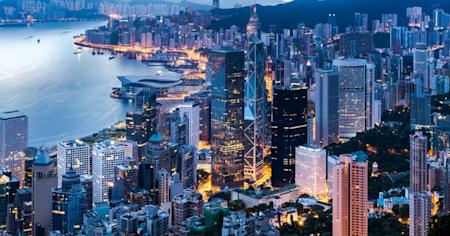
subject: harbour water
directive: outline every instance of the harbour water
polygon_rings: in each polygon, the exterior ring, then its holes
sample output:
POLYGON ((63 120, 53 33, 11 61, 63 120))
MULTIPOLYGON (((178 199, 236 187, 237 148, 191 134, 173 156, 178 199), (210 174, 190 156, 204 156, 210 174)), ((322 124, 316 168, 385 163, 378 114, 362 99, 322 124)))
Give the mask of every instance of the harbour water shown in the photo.
POLYGON ((40 23, 30 27, 0 28, 0 111, 19 110, 26 114, 29 118, 29 144, 35 146, 50 145, 62 140, 79 138, 96 132, 117 122, 125 117, 125 113, 131 108, 131 102, 110 98, 111 88, 121 86, 115 76, 122 75, 155 75, 158 70, 162 70, 164 74, 170 76, 174 74, 159 66, 149 67, 139 61, 122 58, 108 59, 111 55, 107 52, 102 55, 92 55, 92 49, 83 48, 79 54, 74 54, 78 47, 73 44, 73 36, 78 35, 87 29, 106 24, 104 22, 53 22, 49 23, 40 23))

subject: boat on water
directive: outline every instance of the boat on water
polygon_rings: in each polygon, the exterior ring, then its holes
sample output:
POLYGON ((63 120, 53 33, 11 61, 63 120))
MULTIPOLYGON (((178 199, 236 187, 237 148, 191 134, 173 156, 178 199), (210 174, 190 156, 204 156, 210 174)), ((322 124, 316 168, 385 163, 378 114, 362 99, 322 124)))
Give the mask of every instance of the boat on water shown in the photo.
POLYGON ((156 73, 157 76, 162 76, 163 73, 162 70, 158 70, 156 73))
POLYGON ((76 49, 78 50, 74 51, 74 54, 80 54, 82 50, 80 49, 76 49))
POLYGON ((109 59, 110 60, 114 59, 116 57, 114 56, 110 56, 109 59))
POLYGON ((37 43, 40 43, 40 39, 37 39, 37 43))

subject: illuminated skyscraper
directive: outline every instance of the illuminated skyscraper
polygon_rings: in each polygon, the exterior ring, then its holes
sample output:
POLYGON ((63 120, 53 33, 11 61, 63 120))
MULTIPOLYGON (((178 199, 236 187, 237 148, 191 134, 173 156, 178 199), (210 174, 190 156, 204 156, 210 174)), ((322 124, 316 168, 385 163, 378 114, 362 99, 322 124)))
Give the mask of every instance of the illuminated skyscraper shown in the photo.
POLYGON ((62 186, 61 185, 64 174, 70 169, 72 169, 80 175, 91 175, 91 158, 90 147, 88 144, 78 141, 70 140, 72 141, 65 141, 58 143, 57 148, 57 161, 58 183, 58 187, 62 186))
POLYGON ((368 164, 367 155, 362 152, 356 152, 356 153, 340 155, 339 162, 334 166, 333 170, 332 213, 333 219, 332 224, 333 230, 333 235, 340 236, 349 236, 353 235, 364 236, 368 236, 368 164))
POLYGON ((264 46, 262 42, 255 37, 252 37, 250 42, 246 60, 247 64, 248 75, 245 84, 245 131, 245 157, 244 174, 246 179, 256 181, 263 175, 262 170, 264 163, 264 155, 263 150, 267 143, 268 126, 267 105, 267 95, 266 86, 264 78, 265 60, 264 46))
POLYGON ((245 80, 244 73, 244 67, 245 57, 244 52, 232 49, 224 48, 217 50, 213 50, 209 56, 209 79, 212 83, 211 114, 212 154, 213 160, 212 177, 213 185, 221 187, 230 186, 241 186, 244 176, 244 86, 245 80))
POLYGON ((115 174, 115 167, 118 165, 123 165, 125 157, 133 157, 133 145, 130 143, 115 143, 112 141, 103 141, 105 142, 98 143, 93 147, 92 156, 92 164, 93 186, 93 203, 96 203, 108 201, 110 197, 110 191, 114 184, 115 174))
POLYGON ((272 181, 272 185, 276 187, 281 187, 287 184, 295 182, 295 148, 299 146, 307 143, 307 87, 274 87, 273 107, 271 128, 272 134, 271 155, 272 181))
POLYGON ((433 207, 431 200, 432 200, 432 194, 428 192, 415 192, 409 194, 410 201, 409 206, 410 219, 409 232, 409 236, 427 236, 428 230, 428 226, 430 222, 431 218, 431 214, 433 207))
POLYGON ((199 143, 200 133, 200 107, 198 102, 194 101, 187 101, 185 102, 179 106, 179 113, 182 121, 186 124, 187 124, 187 145, 194 146, 192 147, 197 147, 199 143))
POLYGON ((260 24, 258 15, 257 14, 257 9, 256 5, 253 5, 251 8, 252 10, 250 18, 248 23, 247 24, 246 29, 247 33, 247 37, 250 38, 253 36, 254 36, 258 37, 260 28, 260 24))
POLYGON ((374 105, 374 94, 373 87, 375 78, 375 65, 369 63, 363 59, 347 59, 343 60, 333 60, 333 66, 337 69, 339 77, 339 138, 349 138, 353 137, 358 133, 374 127, 381 120, 374 119, 373 115, 374 105))
POLYGON ((296 185, 300 186, 300 191, 307 194, 311 196, 322 198, 327 196, 327 184, 326 180, 327 172, 327 157, 326 150, 318 147, 307 145, 296 147, 295 166, 295 181, 296 185))
POLYGON ((410 192, 422 192, 427 190, 427 156, 428 146, 427 137, 422 134, 422 132, 417 131, 414 135, 410 135, 410 153, 409 151, 410 159, 410 174, 411 172, 410 181, 410 192))
POLYGON ((18 153, 28 146, 28 117, 18 111, 9 111, 7 112, 0 112, 0 165, 4 168, 9 168, 12 172, 14 177, 20 178, 19 174, 21 170, 21 161, 19 156, 18 158, 18 153))
POLYGON ((83 222, 83 216, 86 196, 86 192, 81 183, 79 174, 73 169, 69 169, 63 176, 61 188, 56 188, 52 190, 52 230, 61 232, 63 234, 75 233, 79 229, 83 222))

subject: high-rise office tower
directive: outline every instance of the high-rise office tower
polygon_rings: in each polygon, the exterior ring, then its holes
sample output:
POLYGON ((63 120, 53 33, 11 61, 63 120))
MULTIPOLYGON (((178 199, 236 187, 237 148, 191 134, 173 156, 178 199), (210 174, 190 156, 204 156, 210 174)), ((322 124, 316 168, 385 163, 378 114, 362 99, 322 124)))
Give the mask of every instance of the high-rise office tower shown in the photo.
POLYGON ((339 80, 339 138, 349 138, 353 137, 358 133, 374 127, 381 120, 374 120, 372 114, 374 103, 374 88, 375 66, 362 59, 346 59, 342 60, 333 60, 333 66, 338 70, 339 80))
POLYGON ((117 188, 115 192, 118 193, 118 199, 125 199, 128 197, 128 193, 134 188, 138 187, 138 173, 139 169, 138 166, 138 162, 132 158, 126 157, 123 164, 115 166, 115 175, 114 188, 117 188))
POLYGON ((85 203, 85 210, 88 211, 92 209, 93 201, 93 180, 92 175, 81 175, 80 178, 81 183, 86 192, 85 203))
POLYGON ((257 37, 259 36, 260 25, 259 18, 257 14, 257 6, 256 4, 251 7, 252 13, 251 11, 251 15, 249 21, 247 24, 246 28, 247 34, 247 38, 251 38, 252 36, 257 37))
POLYGON ((21 159, 17 154, 25 149, 28 145, 28 117, 18 111, 9 111, 7 112, 0 112, 0 164, 3 168, 7 168, 11 170, 14 177, 20 178, 19 174, 21 170, 21 159))
POLYGON ((264 148, 267 144, 268 136, 267 96, 266 85, 264 80, 265 62, 265 55, 263 43, 255 37, 251 37, 246 59, 248 75, 245 84, 245 108, 244 112, 245 118, 245 127, 244 131, 245 135, 244 174, 245 178, 256 182, 262 175, 262 171, 264 164, 264 148))
POLYGON ((187 125, 187 145, 194 146, 192 147, 197 147, 199 143, 200 133, 200 106, 198 102, 194 101, 187 101, 180 105, 179 106, 179 114, 181 118, 182 122, 186 123, 187 125))
POLYGON ((133 157, 133 144, 123 142, 105 141, 100 143, 96 143, 93 148, 92 155, 92 164, 93 186, 93 203, 96 203, 108 201, 110 197, 110 190, 114 187, 115 171, 115 166, 123 164, 126 157, 133 157))
POLYGON ((8 211, 6 231, 12 235, 22 234, 23 235, 32 235, 32 230, 33 226, 32 221, 33 216, 32 207, 32 188, 22 188, 17 190, 16 195, 14 199, 14 203, 10 205, 8 211))
POLYGON ((415 83, 411 84, 410 105, 410 128, 413 130, 420 128, 427 127, 431 127, 431 95, 429 90, 424 89, 422 84, 419 80, 415 83))
POLYGON ((314 197, 323 198, 327 197, 327 182, 326 178, 327 174, 327 157, 326 150, 315 146, 307 145, 296 147, 295 168, 295 181, 296 185, 300 186, 300 191, 314 197))
POLYGON ((274 94, 273 101, 272 121, 271 125, 272 135, 271 160, 272 174, 272 185, 276 187, 281 187, 287 184, 295 182, 295 149, 296 147, 307 143, 307 87, 274 87, 273 94, 274 94))
POLYGON ((410 135, 410 153, 409 151, 410 159, 410 192, 423 192, 427 190, 427 182, 428 184, 427 177, 427 154, 428 148, 427 137, 422 134, 423 133, 418 131, 414 134, 410 135))
POLYGON ((200 109, 200 140, 203 141, 210 142, 211 134, 210 135, 211 123, 211 95, 210 91, 203 91, 193 94, 184 100, 192 101, 190 100, 196 101, 199 103, 200 109))
POLYGON ((430 222, 431 218, 431 214, 433 207, 431 200, 432 200, 432 194, 428 192, 414 192, 409 194, 410 201, 409 206, 410 221, 409 230, 409 236, 426 236, 428 232, 428 226, 430 222))
POLYGON ((39 231, 40 232, 44 231, 45 235, 49 234, 51 230, 52 204, 52 189, 57 187, 57 176, 53 161, 42 149, 40 151, 33 164, 32 170, 33 174, 32 194, 33 210, 33 235, 39 235, 39 231))
POLYGON ((339 119, 339 78, 337 72, 333 70, 318 70, 316 73, 316 77, 315 81, 316 85, 315 110, 315 129, 316 133, 315 135, 316 145, 321 146, 327 146, 331 143, 338 142, 339 126, 338 117, 339 119))
POLYGON ((368 32, 351 32, 349 33, 342 34, 339 40, 339 50, 340 56, 351 58, 358 58, 362 55, 364 55, 372 52, 374 48, 373 35, 368 32))
POLYGON ((232 49, 223 48, 219 50, 213 50, 209 56, 209 68, 212 84, 211 113, 212 155, 213 159, 212 176, 213 185, 221 187, 230 186, 241 186, 244 176, 244 85, 245 81, 244 74, 244 63, 245 59, 244 52, 232 49))
POLYGON ((58 231, 63 234, 76 233, 80 228, 83 223, 83 214, 85 210, 86 191, 81 183, 79 174, 74 169, 68 169, 62 178, 61 187, 52 190, 52 231, 58 231))
POLYGON ((77 141, 72 140, 70 141, 65 141, 58 143, 57 148, 57 161, 58 183, 59 188, 62 182, 63 175, 70 169, 74 170, 80 175, 91 175, 91 155, 90 146, 87 144, 77 140, 77 141))
POLYGON ((348 236, 353 235, 364 236, 368 236, 368 162, 367 155, 362 152, 355 152, 357 153, 339 155, 339 162, 333 167, 333 185, 332 200, 333 198, 332 208, 333 222, 332 220, 333 235, 342 236, 348 236))
POLYGON ((20 186, 20 183, 18 179, 14 177, 11 177, 10 172, 6 173, 1 170, 0 171, 0 227, 4 229, 7 223, 8 207, 8 206, 13 203, 14 199, 15 199, 16 193, 20 186))
POLYGON ((183 182, 183 188, 194 188, 197 184, 197 150, 195 147, 189 146, 182 146, 180 150, 180 160, 179 167, 180 165, 181 169, 179 172, 181 179, 182 184, 183 182))
POLYGON ((423 90, 427 91, 431 89, 431 79, 434 73, 433 68, 429 65, 429 61, 431 57, 431 53, 428 49, 426 44, 420 44, 418 43, 413 50, 413 78, 418 85, 420 80, 420 86, 421 84, 423 90))

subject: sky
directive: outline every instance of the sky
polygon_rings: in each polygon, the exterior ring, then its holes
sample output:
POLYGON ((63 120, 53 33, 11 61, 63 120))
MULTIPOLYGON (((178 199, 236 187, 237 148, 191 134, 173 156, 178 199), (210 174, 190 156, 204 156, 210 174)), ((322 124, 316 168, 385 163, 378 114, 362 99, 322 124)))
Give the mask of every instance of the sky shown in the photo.
MULTIPOLYGON (((250 5, 256 3, 263 5, 276 5, 285 2, 293 1, 291 0, 220 0, 221 8, 231 8, 235 6, 235 4, 240 4, 244 6, 246 5, 250 5)), ((189 1, 207 5, 211 5, 212 1, 213 0, 191 0, 189 1)))

